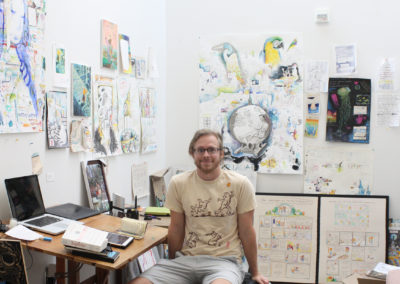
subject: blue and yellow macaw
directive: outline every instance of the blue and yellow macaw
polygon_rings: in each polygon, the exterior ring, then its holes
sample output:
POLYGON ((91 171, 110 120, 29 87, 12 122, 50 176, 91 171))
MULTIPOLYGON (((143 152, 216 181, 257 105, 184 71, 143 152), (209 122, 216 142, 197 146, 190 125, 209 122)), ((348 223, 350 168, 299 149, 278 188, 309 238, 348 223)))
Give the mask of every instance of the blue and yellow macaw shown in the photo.
POLYGON ((226 69, 227 74, 228 73, 234 73, 236 78, 240 83, 241 85, 245 85, 245 80, 244 75, 241 70, 241 68, 239 56, 237 51, 230 43, 226 42, 223 43, 218 45, 217 45, 212 48, 212 50, 218 51, 220 54, 221 59, 226 69))
POLYGON ((272 65, 270 66, 275 67, 280 63, 281 59, 280 49, 284 49, 284 44, 282 38, 281 38, 277 36, 273 36, 275 37, 270 37, 266 40, 264 44, 263 49, 260 53, 260 56, 263 57, 264 63, 267 64, 272 65))

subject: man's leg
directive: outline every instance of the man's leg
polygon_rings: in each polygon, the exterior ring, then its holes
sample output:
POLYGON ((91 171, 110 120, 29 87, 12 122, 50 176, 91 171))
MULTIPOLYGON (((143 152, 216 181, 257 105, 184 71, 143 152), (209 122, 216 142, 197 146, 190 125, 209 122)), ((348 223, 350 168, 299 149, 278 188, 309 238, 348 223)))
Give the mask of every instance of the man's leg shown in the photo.
POLYGON ((224 279, 215 279, 215 280, 210 283, 212 284, 233 284, 229 281, 224 279))
POLYGON ((136 278, 129 282, 128 284, 154 284, 151 281, 145 278, 139 276, 139 277, 136 278))

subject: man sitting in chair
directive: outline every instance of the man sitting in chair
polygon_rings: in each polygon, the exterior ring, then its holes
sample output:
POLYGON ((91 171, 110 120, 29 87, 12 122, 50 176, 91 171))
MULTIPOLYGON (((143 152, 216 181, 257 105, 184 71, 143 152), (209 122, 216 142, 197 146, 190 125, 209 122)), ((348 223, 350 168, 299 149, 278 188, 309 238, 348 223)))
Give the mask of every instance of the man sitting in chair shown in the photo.
POLYGON ((205 129, 196 132, 189 146, 189 153, 193 158, 197 169, 174 176, 171 180, 167 194, 166 205, 171 211, 171 222, 168 232, 168 249, 169 259, 164 259, 132 281, 131 284, 187 283, 238 284, 242 283, 245 274, 241 267, 243 251, 249 265, 249 270, 254 281, 263 284, 269 284, 268 279, 259 273, 257 262, 257 248, 255 231, 253 225, 254 210, 256 205, 255 196, 252 185, 247 178, 232 171, 221 169, 220 165, 224 155, 222 138, 219 133, 205 129))

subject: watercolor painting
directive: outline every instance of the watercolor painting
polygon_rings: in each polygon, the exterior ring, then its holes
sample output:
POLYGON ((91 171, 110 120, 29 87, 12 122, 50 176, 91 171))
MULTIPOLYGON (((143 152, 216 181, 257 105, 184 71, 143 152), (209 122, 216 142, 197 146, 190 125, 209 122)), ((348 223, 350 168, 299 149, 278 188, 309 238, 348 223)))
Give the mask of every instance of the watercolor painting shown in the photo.
POLYGON ((117 28, 118 30, 117 24, 115 24, 106 20, 101 20, 101 57, 102 67, 109 68, 113 70, 117 70, 118 43, 118 37, 117 28))
POLYGON ((231 168, 235 168, 240 171, 251 166, 253 170, 262 173, 302 174, 303 170, 303 81, 301 76, 302 60, 302 41, 298 34, 261 34, 249 35, 221 35, 201 38, 201 43, 199 67, 200 79, 200 128, 208 128, 216 130, 222 134, 224 141, 225 164, 235 164, 231 168))
POLYGON ((49 91, 47 94, 47 127, 48 145, 49 149, 56 148, 64 148, 69 147, 68 131, 67 122, 67 93, 58 91, 49 91))
POLYGON ((91 81, 91 67, 83 65, 71 63, 72 82, 71 93, 73 104, 73 115, 76 116, 91 117, 91 102, 92 96, 91 81))

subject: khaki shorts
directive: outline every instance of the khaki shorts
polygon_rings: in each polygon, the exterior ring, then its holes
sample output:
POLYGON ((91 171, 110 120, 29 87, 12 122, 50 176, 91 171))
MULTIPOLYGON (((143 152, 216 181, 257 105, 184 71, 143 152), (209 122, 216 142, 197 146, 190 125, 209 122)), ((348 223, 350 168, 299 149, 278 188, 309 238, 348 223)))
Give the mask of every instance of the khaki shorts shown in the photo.
POLYGON ((202 255, 198 256, 179 256, 177 252, 177 258, 171 260, 167 259, 162 259, 154 266, 140 275, 140 276, 149 280, 155 284, 168 284, 177 283, 182 284, 186 283, 191 284, 199 283, 206 284, 210 283, 216 279, 224 279, 229 281, 233 284, 242 284, 245 272, 241 270, 241 265, 237 263, 236 258, 230 256, 218 257, 202 255))

